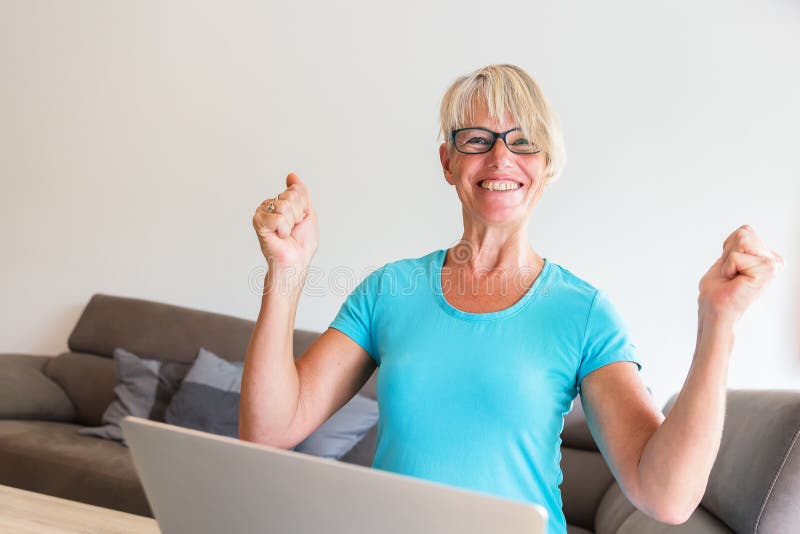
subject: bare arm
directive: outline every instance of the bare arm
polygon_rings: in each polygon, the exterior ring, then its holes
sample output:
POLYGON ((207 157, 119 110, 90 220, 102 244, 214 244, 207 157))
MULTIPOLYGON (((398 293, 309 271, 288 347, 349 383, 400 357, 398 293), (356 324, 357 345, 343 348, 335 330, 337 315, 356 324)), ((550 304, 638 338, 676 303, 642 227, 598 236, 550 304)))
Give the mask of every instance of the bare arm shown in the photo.
POLYGON ((296 175, 287 176, 287 189, 275 198, 265 200, 256 211, 253 222, 263 252, 269 266, 259 314, 248 346, 242 380, 239 415, 239 435, 241 439, 289 449, 304 439, 355 395, 375 370, 374 361, 365 350, 340 331, 329 329, 320 336, 296 362, 293 356, 293 337, 295 318, 307 268, 317 248, 317 223, 306 188, 296 175))
POLYGON ((287 448, 293 445, 286 445, 286 435, 297 410, 299 391, 299 378, 293 355, 293 329, 301 289, 292 290, 286 294, 268 290, 270 279, 268 274, 258 318, 248 346, 241 386, 239 418, 239 433, 240 439, 287 448))
POLYGON ((719 449, 724 421, 727 375, 734 338, 734 324, 780 268, 783 258, 766 248, 751 228, 743 225, 726 240, 721 258, 709 269, 700 284, 697 344, 691 368, 673 407, 665 419, 654 405, 632 365, 620 362, 603 367, 586 376, 582 383, 582 400, 590 428, 615 477, 629 500, 645 513, 662 522, 676 524, 685 522, 701 502, 719 449))
POLYGON ((583 378, 581 398, 588 424, 603 455, 626 497, 640 510, 654 519, 669 524, 679 524, 686 521, 702 498, 720 443, 724 413, 725 385, 730 348, 721 329, 712 337, 710 325, 704 330, 709 337, 699 337, 693 364, 676 402, 666 419, 657 408, 641 380, 635 366, 627 362, 617 362, 599 369, 583 378))
POLYGON ((262 299, 262 308, 248 348, 241 389, 239 435, 241 439, 288 449, 303 440, 355 395, 374 372, 376 366, 372 358, 365 350, 343 333, 330 328, 317 338, 303 355, 295 361, 293 357, 293 331, 299 293, 286 296, 265 294, 262 299))
POLYGON ((684 523, 699 504, 705 492, 709 477, 720 446, 724 420, 728 367, 734 339, 732 323, 708 319, 699 324, 697 345, 690 371, 672 409, 662 424, 651 437, 642 452, 638 467, 638 477, 643 500, 654 510, 661 510, 671 524, 684 523))

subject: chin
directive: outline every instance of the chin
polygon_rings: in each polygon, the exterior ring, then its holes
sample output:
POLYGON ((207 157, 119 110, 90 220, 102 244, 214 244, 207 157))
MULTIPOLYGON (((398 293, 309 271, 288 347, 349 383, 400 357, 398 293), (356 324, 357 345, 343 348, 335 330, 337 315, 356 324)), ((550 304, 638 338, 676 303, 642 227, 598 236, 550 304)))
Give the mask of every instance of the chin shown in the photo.
POLYGON ((494 209, 488 212, 484 212, 480 213, 480 218, 484 221, 488 223, 500 225, 513 225, 523 223, 527 223, 530 215, 521 208, 519 207, 510 207, 507 209, 494 209))

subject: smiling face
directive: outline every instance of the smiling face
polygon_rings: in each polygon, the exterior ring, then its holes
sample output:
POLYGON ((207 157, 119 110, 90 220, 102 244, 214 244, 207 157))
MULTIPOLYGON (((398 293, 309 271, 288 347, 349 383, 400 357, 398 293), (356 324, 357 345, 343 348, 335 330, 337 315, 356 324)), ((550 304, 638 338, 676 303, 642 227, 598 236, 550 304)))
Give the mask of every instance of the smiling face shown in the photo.
MULTIPOLYGON (((542 152, 535 154, 518 154, 510 151, 499 137, 490 151, 482 154, 464 154, 456 150, 450 142, 440 145, 440 158, 445 178, 449 184, 454 186, 461 201, 465 217, 479 224, 511 226, 526 224, 545 187, 544 172, 546 164, 546 155, 542 152)), ((517 127, 509 112, 501 121, 491 117, 484 101, 479 99, 473 103, 472 123, 464 126, 484 128, 496 132, 504 132, 517 127)))

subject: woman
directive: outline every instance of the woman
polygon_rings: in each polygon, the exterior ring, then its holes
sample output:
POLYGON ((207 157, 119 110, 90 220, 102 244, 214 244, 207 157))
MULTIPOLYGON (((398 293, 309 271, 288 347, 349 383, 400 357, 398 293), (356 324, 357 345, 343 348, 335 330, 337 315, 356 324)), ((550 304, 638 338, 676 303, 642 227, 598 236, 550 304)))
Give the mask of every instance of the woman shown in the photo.
POLYGON ((304 274, 317 248, 317 220, 307 189, 295 174, 287 176, 287 190, 261 204, 252 219, 269 266, 259 317, 248 350, 242 386, 240 438, 286 448, 295 446, 346 403, 380 365, 378 400, 381 414, 374 467, 542 505, 549 509, 549 532, 566 532, 558 485, 561 481, 559 437, 564 417, 579 391, 589 425, 601 451, 627 497, 646 514, 671 525, 686 521, 701 499, 721 439, 727 371, 735 322, 782 264, 781 257, 766 248, 751 227, 739 227, 724 243, 722 255, 700 281, 697 347, 689 374, 670 415, 665 420, 638 377, 640 365, 623 323, 607 296, 565 269, 539 256, 526 236, 530 215, 547 185, 559 176, 564 158, 557 121, 535 80, 514 65, 487 66, 455 81, 445 95, 440 112, 444 141, 439 150, 444 176, 461 200, 464 231, 458 246, 419 257, 390 263, 368 276, 348 298, 330 326, 296 362, 292 359, 292 332, 304 274))

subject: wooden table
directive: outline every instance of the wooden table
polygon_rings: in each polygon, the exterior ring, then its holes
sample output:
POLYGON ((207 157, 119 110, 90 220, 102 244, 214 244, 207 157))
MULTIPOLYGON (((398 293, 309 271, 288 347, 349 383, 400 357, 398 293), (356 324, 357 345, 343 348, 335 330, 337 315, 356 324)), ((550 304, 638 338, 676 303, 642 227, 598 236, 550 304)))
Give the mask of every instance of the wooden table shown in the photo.
POLYGON ((0 485, 0 533, 39 534, 116 533, 161 533, 154 519, 37 493, 0 485))

